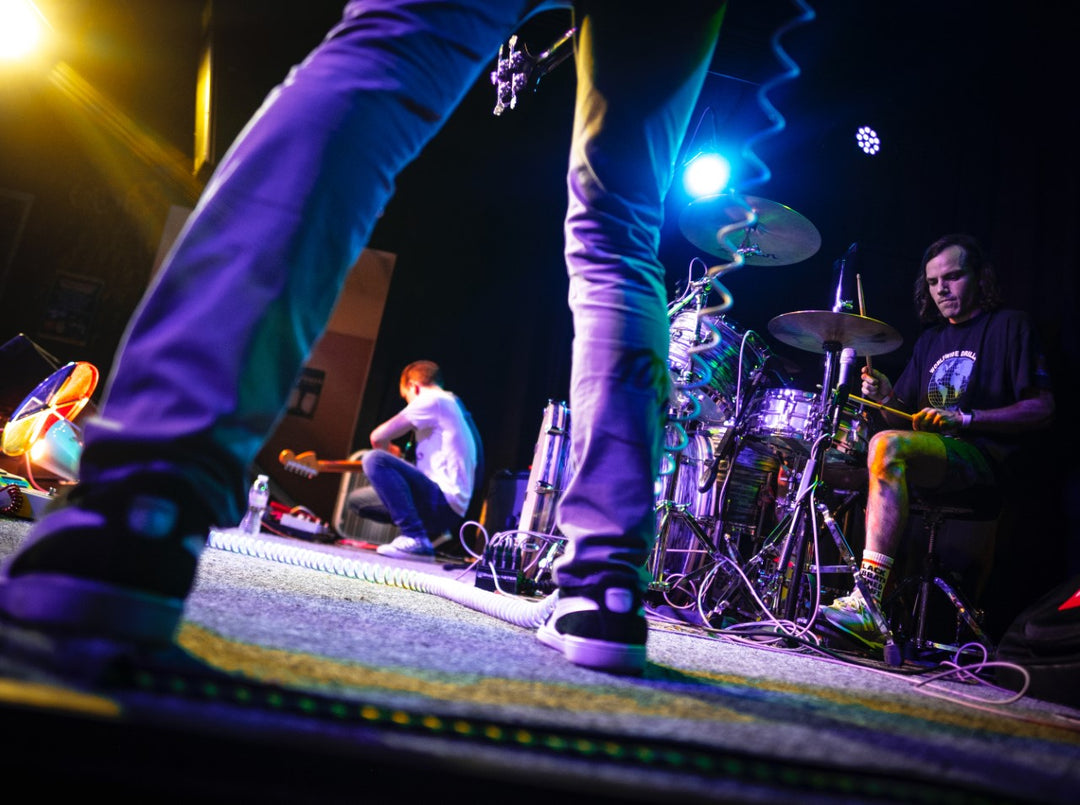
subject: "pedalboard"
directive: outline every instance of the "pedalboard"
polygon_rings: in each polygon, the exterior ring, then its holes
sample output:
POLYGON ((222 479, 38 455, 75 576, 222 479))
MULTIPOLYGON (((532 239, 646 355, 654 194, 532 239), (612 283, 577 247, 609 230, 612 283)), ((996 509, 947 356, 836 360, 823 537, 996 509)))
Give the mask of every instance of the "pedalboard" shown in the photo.
POLYGON ((551 565, 562 552, 565 540, 547 535, 539 535, 522 532, 505 532, 494 535, 485 549, 475 572, 475 586, 482 589, 516 595, 543 596, 555 591, 556 585, 551 573, 551 565))

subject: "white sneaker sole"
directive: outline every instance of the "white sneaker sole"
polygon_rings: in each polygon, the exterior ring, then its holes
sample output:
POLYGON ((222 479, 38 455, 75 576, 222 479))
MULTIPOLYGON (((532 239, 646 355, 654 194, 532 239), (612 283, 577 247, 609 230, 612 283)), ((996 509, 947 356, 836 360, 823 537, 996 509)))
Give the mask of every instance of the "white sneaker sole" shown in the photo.
POLYGON ((544 623, 537 629, 537 638, 543 644, 558 651, 573 664, 591 669, 620 674, 640 674, 644 671, 647 656, 646 647, 642 645, 630 645, 568 635, 560 633, 548 623, 544 623))

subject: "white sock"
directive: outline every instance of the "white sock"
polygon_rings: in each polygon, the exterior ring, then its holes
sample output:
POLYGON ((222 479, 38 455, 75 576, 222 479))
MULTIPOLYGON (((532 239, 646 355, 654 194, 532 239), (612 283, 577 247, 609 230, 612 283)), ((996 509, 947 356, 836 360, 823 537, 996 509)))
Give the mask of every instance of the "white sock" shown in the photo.
POLYGON ((884 589, 894 562, 893 558, 874 551, 866 550, 863 554, 859 573, 875 602, 880 605, 882 601, 884 589))

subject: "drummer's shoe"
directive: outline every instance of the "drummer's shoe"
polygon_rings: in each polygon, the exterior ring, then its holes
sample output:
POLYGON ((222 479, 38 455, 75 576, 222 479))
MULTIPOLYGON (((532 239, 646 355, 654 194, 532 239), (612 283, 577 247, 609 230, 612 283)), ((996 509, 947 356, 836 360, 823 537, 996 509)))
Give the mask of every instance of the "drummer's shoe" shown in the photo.
POLYGON ((837 598, 831 605, 819 607, 818 616, 825 621, 824 625, 830 626, 844 635, 855 639, 860 644, 875 651, 883 649, 884 643, 883 636, 875 624, 874 619, 866 602, 859 590, 855 589, 851 594, 837 598))
POLYGON ((626 588, 597 586, 589 588, 559 589, 555 608, 544 624, 539 627, 537 637, 544 644, 559 651, 571 662, 580 666, 616 674, 641 675, 646 663, 646 641, 648 629, 641 593, 626 588))

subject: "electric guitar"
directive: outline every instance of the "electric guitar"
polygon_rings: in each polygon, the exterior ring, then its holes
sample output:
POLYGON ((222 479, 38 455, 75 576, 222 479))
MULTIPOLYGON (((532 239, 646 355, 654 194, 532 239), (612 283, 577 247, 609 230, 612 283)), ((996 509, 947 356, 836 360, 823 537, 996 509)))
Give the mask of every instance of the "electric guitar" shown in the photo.
POLYGON ((362 471, 362 462, 358 460, 333 460, 329 461, 319 460, 314 451, 308 451, 297 454, 293 450, 285 449, 280 452, 279 457, 280 462, 286 470, 308 478, 315 478, 320 472, 333 473, 342 473, 362 471))

